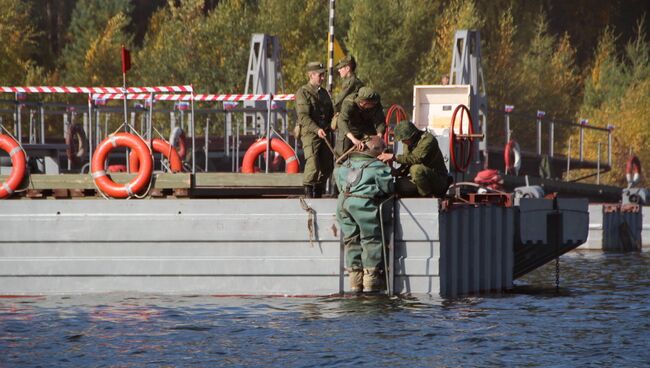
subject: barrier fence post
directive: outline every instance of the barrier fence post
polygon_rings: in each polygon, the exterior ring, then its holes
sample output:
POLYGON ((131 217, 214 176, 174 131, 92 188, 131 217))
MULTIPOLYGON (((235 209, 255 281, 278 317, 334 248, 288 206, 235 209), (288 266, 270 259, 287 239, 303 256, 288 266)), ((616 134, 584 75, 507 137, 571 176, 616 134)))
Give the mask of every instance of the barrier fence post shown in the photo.
POLYGON ((40 103, 40 109, 39 107, 40 113, 40 118, 41 132, 41 136, 40 138, 41 144, 45 144, 45 109, 42 103, 40 103))
POLYGON ((568 144, 567 160, 566 175, 566 180, 564 181, 569 181, 570 175, 570 167, 571 149, 571 139, 569 139, 568 144))
POLYGON ((92 162, 93 144, 93 133, 92 126, 93 122, 92 115, 93 117, 92 110, 92 97, 90 92, 88 95, 88 102, 87 100, 88 108, 88 133, 87 135, 89 152, 88 153, 88 162, 90 163, 92 162))
POLYGON ((266 147, 265 171, 265 172, 269 174, 269 165, 271 145, 271 105, 273 97, 273 94, 268 94, 267 107, 267 111, 266 128, 265 126, 266 132, 266 140, 267 138, 266 147))
POLYGON ((549 124, 549 149, 548 147, 549 156, 551 159, 554 155, 554 119, 551 119, 550 123, 549 124))
POLYGON ((192 174, 196 174, 196 162, 195 155, 196 151, 195 146, 195 118, 194 95, 194 91, 192 87, 191 98, 191 108, 190 125, 191 125, 190 129, 189 129, 192 135, 192 174))
POLYGON ((600 185, 600 169, 601 151, 601 144, 602 143, 598 142, 597 147, 597 184, 600 185))
POLYGON ((612 160, 612 132, 614 128, 614 126, 610 124, 609 124, 607 128, 608 128, 608 164, 611 168, 612 160))
POLYGON ((206 118, 205 135, 204 149, 205 161, 205 172, 208 172, 208 163, 209 143, 209 134, 210 118, 208 117, 206 118))

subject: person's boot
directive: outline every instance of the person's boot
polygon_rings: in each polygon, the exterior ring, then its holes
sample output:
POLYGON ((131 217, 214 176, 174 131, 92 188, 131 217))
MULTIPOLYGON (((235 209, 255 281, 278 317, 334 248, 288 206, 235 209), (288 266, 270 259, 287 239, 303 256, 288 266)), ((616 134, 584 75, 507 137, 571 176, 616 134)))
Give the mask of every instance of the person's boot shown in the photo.
POLYGON ((354 269, 356 270, 351 270, 348 272, 349 284, 350 292, 354 292, 357 293, 362 292, 364 288, 363 281, 363 271, 358 269, 354 269))
POLYGON ((363 290, 366 292, 377 292, 383 290, 383 281, 381 273, 379 269, 364 269, 363 282, 363 290))
POLYGON ((314 198, 314 188, 313 186, 305 185, 304 188, 305 197, 308 198, 314 198))
POLYGON ((315 185, 313 189, 313 197, 316 198, 321 198, 323 193, 323 187, 319 185, 315 185))

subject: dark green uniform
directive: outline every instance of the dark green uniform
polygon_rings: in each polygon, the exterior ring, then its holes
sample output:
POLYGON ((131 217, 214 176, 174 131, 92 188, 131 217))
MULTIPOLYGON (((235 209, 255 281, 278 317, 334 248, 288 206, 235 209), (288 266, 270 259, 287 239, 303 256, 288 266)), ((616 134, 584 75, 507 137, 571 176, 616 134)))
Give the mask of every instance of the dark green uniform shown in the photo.
POLYGON ((330 130, 330 125, 333 114, 333 108, 331 100, 326 90, 318 86, 314 87, 308 83, 300 88, 295 94, 296 102, 296 110, 301 130, 300 135, 305 158, 305 165, 303 177, 303 184, 306 186, 312 186, 315 188, 323 188, 333 169, 333 157, 331 152, 322 139, 318 137, 317 132, 320 128, 326 131, 330 130))
POLYGON ((344 99, 348 96, 357 93, 360 88, 364 86, 364 83, 353 74, 352 74, 347 78, 342 79, 342 84, 340 92, 335 96, 334 101, 334 109, 335 113, 340 112, 344 99))
POLYGON ((352 142, 345 136, 349 131, 358 139, 362 139, 366 136, 370 136, 385 132, 385 117, 381 103, 379 102, 372 108, 367 110, 361 109, 358 104, 360 98, 358 92, 345 98, 342 104, 341 111, 338 120, 337 140, 335 148, 337 155, 341 155, 352 147, 352 142))
POLYGON ((417 188, 418 193, 422 196, 432 196, 440 197, 444 195, 449 187, 448 176, 448 171, 445 165, 443 156, 439 148, 436 138, 430 132, 423 132, 418 130, 412 137, 409 145, 404 145, 404 153, 395 156, 396 162, 406 166, 411 180, 417 188))
POLYGON ((383 247, 379 213, 379 205, 384 198, 393 193, 393 181, 389 167, 375 158, 361 153, 353 153, 347 161, 335 170, 335 177, 337 185, 340 191, 337 204, 337 218, 343 234, 346 253, 346 267, 350 270, 377 270, 383 267, 382 261, 383 247))

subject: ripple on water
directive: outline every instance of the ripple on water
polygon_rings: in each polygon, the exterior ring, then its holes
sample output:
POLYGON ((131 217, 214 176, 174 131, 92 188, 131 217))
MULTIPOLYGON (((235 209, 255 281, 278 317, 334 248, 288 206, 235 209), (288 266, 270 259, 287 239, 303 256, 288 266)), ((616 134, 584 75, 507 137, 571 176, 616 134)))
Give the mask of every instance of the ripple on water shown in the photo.
POLYGON ((518 280, 514 289, 508 293, 451 299, 423 296, 395 298, 379 296, 310 298, 218 298, 194 295, 172 296, 111 294, 17 299, 0 299, 0 366, 173 366, 194 364, 201 366, 296 366, 306 367, 368 365, 404 367, 459 366, 647 366, 650 360, 647 344, 650 328, 650 253, 604 254, 596 252, 573 252, 561 258, 560 291, 555 290, 555 266, 550 264, 518 280))

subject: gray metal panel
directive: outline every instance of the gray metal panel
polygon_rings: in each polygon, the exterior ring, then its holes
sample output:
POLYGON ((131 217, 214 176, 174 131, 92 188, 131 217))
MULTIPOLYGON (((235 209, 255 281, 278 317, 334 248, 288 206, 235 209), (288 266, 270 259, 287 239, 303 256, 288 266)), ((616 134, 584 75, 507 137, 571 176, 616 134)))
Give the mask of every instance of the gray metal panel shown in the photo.
POLYGON ((577 249, 589 249, 600 250, 602 249, 603 233, 603 204, 590 204, 588 208, 589 214, 589 231, 587 239, 586 243, 582 245, 577 249))
POLYGON ((603 242, 602 249, 606 251, 632 251, 641 250, 642 246, 642 239, 641 239, 643 223, 642 212, 642 206, 638 212, 605 212, 603 215, 603 242))
POLYGON ((519 239, 522 244, 547 244, 547 215, 553 211, 553 200, 549 199, 537 199, 521 198, 519 202, 518 211, 518 227, 519 239))
MULTIPOLYGON (((60 201, 3 201, 0 219, 0 290, 2 294, 115 292, 128 291, 175 293, 241 294, 300 294, 319 295, 337 293, 342 283, 339 231, 335 218, 336 201, 332 199, 306 200, 315 212, 314 245, 310 245, 307 225, 308 215, 301 207, 299 199, 276 199, 146 200, 134 201, 73 199, 60 201)), ((434 293, 439 292, 438 259, 439 255, 438 202, 434 199, 403 199, 398 204, 397 241, 397 292, 434 293)))
POLYGON ((562 226, 563 230, 563 244, 583 244, 588 238, 589 221, 588 200, 583 198, 558 198, 556 201, 557 205, 557 209, 563 213, 563 222, 562 226))
POLYGON ((513 209, 493 206, 482 205, 478 207, 469 206, 453 208, 440 214, 440 231, 441 235, 440 258, 440 295, 447 297, 452 297, 484 291, 508 289, 512 287, 514 226, 513 225, 513 209))

